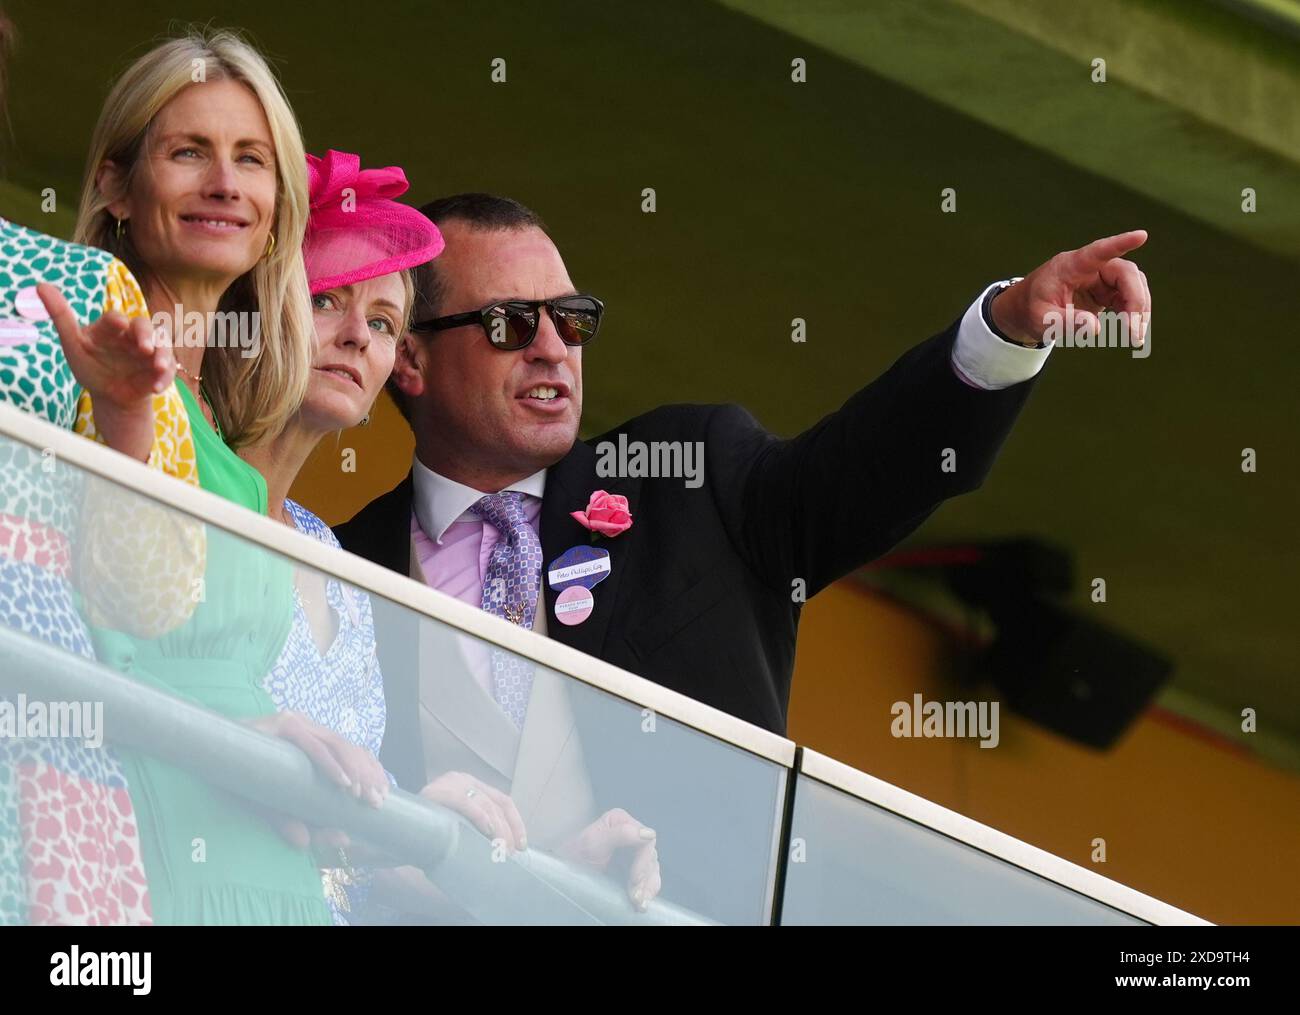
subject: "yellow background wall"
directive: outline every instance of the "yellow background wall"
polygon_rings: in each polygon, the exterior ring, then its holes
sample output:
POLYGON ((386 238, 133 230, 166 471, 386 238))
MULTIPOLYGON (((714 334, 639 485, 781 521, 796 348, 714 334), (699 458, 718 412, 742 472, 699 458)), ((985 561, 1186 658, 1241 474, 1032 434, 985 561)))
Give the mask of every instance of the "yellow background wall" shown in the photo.
POLYGON ((924 619, 868 592, 849 578, 809 601, 802 620, 788 734, 795 741, 1204 918, 1221 923, 1300 923, 1300 881, 1295 868, 1300 851, 1300 779, 1207 736, 1158 708, 1142 716, 1111 751, 1099 752, 1074 744, 1002 710, 1000 745, 982 750, 974 740, 896 739, 890 734, 891 705, 920 692, 926 700, 971 700, 972 694, 944 680, 956 647, 924 619), (1106 863, 1091 863, 1092 839, 1106 840, 1106 863))

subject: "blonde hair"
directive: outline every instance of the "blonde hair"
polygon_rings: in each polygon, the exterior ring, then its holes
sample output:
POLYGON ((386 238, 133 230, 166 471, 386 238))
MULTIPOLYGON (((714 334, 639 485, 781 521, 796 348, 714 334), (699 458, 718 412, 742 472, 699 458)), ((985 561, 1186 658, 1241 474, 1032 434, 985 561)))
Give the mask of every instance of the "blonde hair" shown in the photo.
POLYGON ((131 244, 129 233, 117 237, 117 221, 107 206, 122 195, 102 193, 97 182, 100 169, 107 161, 117 166, 127 187, 136 168, 150 127, 161 109, 194 81, 195 70, 201 68, 204 81, 228 79, 242 83, 253 92, 265 112, 275 150, 277 193, 272 229, 275 248, 228 288, 218 310, 260 314, 260 338, 256 355, 246 357, 236 348, 209 351, 204 360, 205 391, 228 444, 233 448, 261 443, 277 435, 298 409, 309 383, 313 344, 311 306, 301 249, 309 211, 305 154, 299 126, 279 83, 261 55, 236 32, 197 29, 162 43, 135 61, 119 78, 108 95, 93 133, 74 240, 112 252, 142 279, 150 273, 131 244))
POLYGON ((414 308, 415 292, 414 269, 405 269, 400 272, 400 276, 403 287, 404 299, 404 307, 402 319, 399 323, 399 329, 397 337, 400 340, 402 334, 409 329, 414 308))

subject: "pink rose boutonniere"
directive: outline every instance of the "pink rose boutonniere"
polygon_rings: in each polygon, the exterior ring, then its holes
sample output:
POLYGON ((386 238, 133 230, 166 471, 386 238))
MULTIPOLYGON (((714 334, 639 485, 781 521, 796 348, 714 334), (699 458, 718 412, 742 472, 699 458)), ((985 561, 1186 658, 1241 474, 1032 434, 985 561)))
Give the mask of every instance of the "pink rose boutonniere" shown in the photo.
POLYGON ((571 516, 582 525, 598 535, 613 537, 627 530, 632 524, 627 497, 620 495, 612 495, 603 490, 598 490, 591 493, 586 510, 571 512, 571 516))

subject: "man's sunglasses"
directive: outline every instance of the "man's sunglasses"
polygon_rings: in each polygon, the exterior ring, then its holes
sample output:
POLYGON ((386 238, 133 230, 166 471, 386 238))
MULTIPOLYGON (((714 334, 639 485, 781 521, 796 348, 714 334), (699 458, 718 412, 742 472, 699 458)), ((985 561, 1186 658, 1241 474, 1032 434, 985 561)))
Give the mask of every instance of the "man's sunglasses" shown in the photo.
POLYGON ((421 332, 436 332, 479 323, 493 347, 505 351, 513 351, 525 348, 535 339, 541 319, 540 307, 547 307, 556 330, 566 345, 583 346, 596 336, 604 309, 602 301, 589 295, 572 295, 545 300, 509 300, 491 304, 480 309, 413 323, 410 330, 421 332))

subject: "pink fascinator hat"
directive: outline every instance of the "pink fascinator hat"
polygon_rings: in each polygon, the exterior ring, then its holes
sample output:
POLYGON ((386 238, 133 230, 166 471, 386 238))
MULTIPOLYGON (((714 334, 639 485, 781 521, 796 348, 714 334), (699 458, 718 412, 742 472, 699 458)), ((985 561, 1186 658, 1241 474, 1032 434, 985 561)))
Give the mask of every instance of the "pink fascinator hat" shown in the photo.
POLYGON ((444 248, 444 240, 437 226, 417 210, 394 199, 408 190, 408 182, 401 167, 361 170, 358 155, 331 150, 322 158, 308 154, 310 216, 302 248, 311 295, 419 265, 435 258, 444 248))

